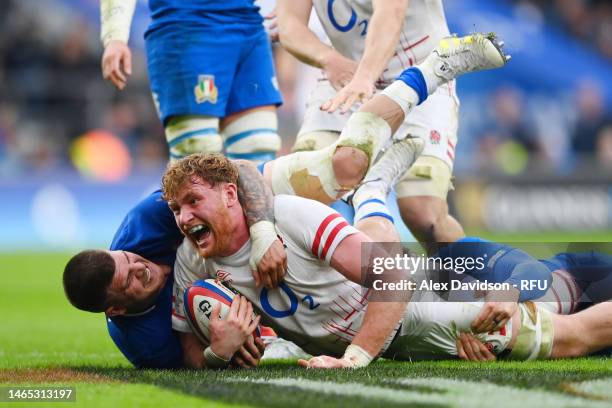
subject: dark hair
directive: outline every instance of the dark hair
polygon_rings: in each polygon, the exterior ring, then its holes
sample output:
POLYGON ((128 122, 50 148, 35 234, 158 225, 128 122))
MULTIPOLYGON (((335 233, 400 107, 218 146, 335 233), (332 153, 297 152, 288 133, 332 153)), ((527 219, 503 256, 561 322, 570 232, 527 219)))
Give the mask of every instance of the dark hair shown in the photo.
POLYGON ((107 293, 108 288, 113 278, 115 270, 115 261, 108 252, 99 250, 85 250, 72 257, 67 264, 64 270, 63 279, 63 283, 66 296, 72 305, 79 309, 92 312, 104 312, 109 305, 107 293))

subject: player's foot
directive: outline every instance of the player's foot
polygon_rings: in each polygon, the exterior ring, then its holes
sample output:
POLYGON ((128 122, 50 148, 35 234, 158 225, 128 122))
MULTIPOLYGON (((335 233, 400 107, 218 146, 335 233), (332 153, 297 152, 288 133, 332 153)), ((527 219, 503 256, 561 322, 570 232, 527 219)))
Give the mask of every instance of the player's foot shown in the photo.
POLYGON ((357 210, 362 203, 371 199, 376 199, 385 200, 389 192, 399 179, 412 165, 421 153, 424 147, 424 140, 414 137, 408 137, 394 143, 387 149, 376 163, 371 168, 366 175, 363 181, 354 194, 351 200, 353 206, 357 210))
POLYGON ((484 34, 480 32, 463 37, 454 36, 443 38, 438 45, 423 62, 418 66, 426 78, 430 91, 436 87, 465 73, 502 67, 512 58, 503 51, 503 42, 497 38, 495 33, 484 34))

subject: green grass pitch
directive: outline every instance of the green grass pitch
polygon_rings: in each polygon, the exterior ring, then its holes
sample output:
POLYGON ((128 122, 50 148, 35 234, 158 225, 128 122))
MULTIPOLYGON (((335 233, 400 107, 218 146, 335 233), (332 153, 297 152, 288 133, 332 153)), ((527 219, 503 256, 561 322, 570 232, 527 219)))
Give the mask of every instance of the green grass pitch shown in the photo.
POLYGON ((212 372, 133 370, 117 350, 106 333, 104 318, 75 310, 65 301, 61 285, 61 272, 70 254, 23 254, 0 255, 1 274, 0 297, 0 387, 33 385, 76 386, 76 403, 26 403, 0 402, 0 406, 47 406, 112 407, 138 406, 223 407, 251 406, 256 407, 349 407, 353 408, 386 406, 469 407, 585 407, 612 406, 612 359, 594 358, 566 361, 520 363, 508 362, 477 364, 454 361, 416 363, 380 361, 363 370, 323 372, 299 369, 292 360, 266 363, 257 370, 212 372))

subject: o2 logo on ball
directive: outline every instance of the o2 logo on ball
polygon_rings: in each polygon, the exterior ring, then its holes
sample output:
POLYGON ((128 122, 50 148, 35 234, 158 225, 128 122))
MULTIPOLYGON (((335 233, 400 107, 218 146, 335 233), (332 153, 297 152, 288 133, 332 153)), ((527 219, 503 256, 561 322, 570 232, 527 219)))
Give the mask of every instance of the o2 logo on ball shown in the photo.
POLYGON ((199 309, 209 320, 212 312, 212 309, 211 304, 206 300, 204 300, 200 302, 198 306, 199 309))
POLYGON ((348 32, 354 28, 356 24, 361 27, 360 35, 364 37, 367 33, 368 23, 367 19, 361 21, 357 23, 358 18, 357 14, 351 6, 351 15, 349 21, 345 25, 341 25, 337 20, 334 14, 334 4, 336 0, 328 0, 327 7, 328 16, 331 23, 335 29, 341 32, 348 32))
MULTIPOLYGON (((268 297, 269 296, 269 292, 267 288, 263 287, 260 293, 260 303, 263 310, 266 314, 274 318, 279 318, 288 317, 294 315, 297 311, 299 302, 298 297, 292 289, 283 282, 279 286, 279 287, 289 299, 289 308, 282 310, 275 309, 271 304, 268 297)), ((309 310, 315 310, 320 304, 315 302, 311 295, 308 295, 302 298, 302 303, 306 303, 309 310)))

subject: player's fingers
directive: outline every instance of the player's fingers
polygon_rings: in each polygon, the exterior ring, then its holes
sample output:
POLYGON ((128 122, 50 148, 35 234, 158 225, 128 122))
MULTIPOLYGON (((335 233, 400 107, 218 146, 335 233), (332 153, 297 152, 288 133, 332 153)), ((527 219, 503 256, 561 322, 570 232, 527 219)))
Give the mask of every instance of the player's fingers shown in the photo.
POLYGON ((483 355, 485 361, 492 361, 496 360, 496 356, 492 353, 486 345, 481 342, 479 342, 478 346, 482 355, 483 355))
POLYGON ((117 89, 122 90, 123 90, 126 84, 125 81, 121 80, 115 73, 111 73, 110 80, 115 86, 117 89))
POLYGON ((256 287, 259 287, 261 284, 261 280, 259 272, 255 269, 256 270, 252 270, 252 273, 256 287))
POLYGON ((262 353, 256 344, 252 336, 249 336, 243 347, 248 351, 248 352, 256 361, 256 362, 260 360, 262 356, 262 353))
POLYGON ((309 364, 308 360, 302 359, 298 359, 298 365, 305 368, 309 368, 309 364))
POLYGON ((248 330, 248 333, 254 333, 257 328, 261 319, 261 316, 257 316, 252 322, 249 326, 247 330, 248 330))
POLYGON ((239 356, 238 353, 236 353, 233 358, 233 362, 238 366, 241 368, 249 368, 249 367, 242 357, 239 356))
POLYGON ((456 341, 457 353, 459 358, 463 360, 467 360, 467 356, 464 349, 461 338, 457 338, 456 341))
POLYGON ((474 320, 471 325, 472 330, 477 331, 478 331, 488 315, 488 311, 484 309, 480 311, 480 312, 474 320))
POLYGON ((254 340, 254 342, 256 346, 259 350, 261 355, 263 356, 263 354, 265 351, 265 344, 261 338, 259 337, 255 337, 254 340))
POLYGON ((216 319, 214 318, 219 319, 220 317, 221 307, 221 303, 217 303, 213 308, 211 316, 211 320, 216 319))
POLYGON ((270 289, 273 288, 272 280, 269 271, 265 271, 267 272, 261 274, 262 276, 263 284, 265 287, 270 289))
POLYGON ((352 93, 346 100, 342 106, 341 112, 342 114, 346 114, 351 108, 354 104, 360 100, 360 96, 356 93, 352 93))
POLYGON ((474 349, 474 346, 471 340, 467 334, 463 333, 461 335, 463 339, 464 348, 469 361, 480 361, 480 360, 477 354, 474 349))
POLYGON ((237 313, 237 317, 239 322, 244 322, 246 318, 247 314, 247 309, 248 309, 247 305, 247 301, 245 297, 244 296, 240 296, 239 309, 238 307, 237 313))
POLYGON ((131 56, 129 52, 126 52, 123 56, 122 61, 123 67, 125 71, 125 72, 128 76, 132 74, 132 63, 131 56))
POLYGON ((240 295, 236 295, 233 299, 230 308, 229 312, 226 318, 228 319, 231 318, 237 318, 239 309, 240 307, 240 300, 241 296, 240 295))
POLYGON ((254 356, 243 346, 239 349, 240 357, 245 362, 247 367, 256 367, 258 363, 258 359, 254 358, 254 356))

